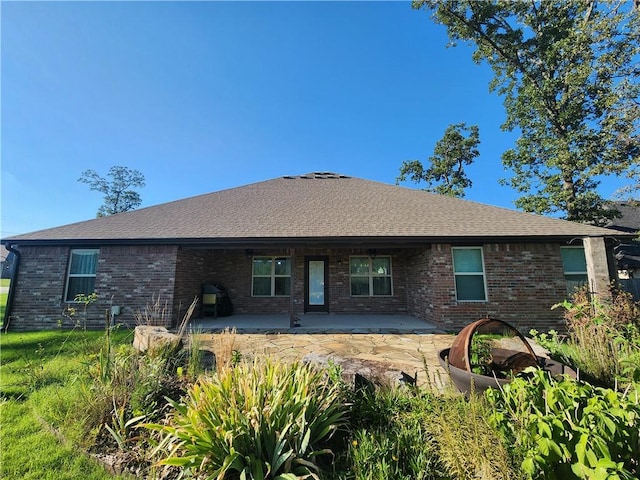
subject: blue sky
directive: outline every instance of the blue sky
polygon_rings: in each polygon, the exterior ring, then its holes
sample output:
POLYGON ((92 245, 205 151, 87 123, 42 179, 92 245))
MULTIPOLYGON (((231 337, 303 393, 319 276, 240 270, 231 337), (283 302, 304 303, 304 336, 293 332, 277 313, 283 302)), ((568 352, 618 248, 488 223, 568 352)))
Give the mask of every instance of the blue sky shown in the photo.
MULTIPOLYGON (((480 125, 481 155, 468 173, 474 183, 466 199, 512 208, 517 193, 497 183, 506 174, 499 159, 502 152, 513 144, 516 135, 499 130, 505 116, 500 98, 488 91, 490 68, 473 64, 469 47, 447 48, 446 30, 430 21, 428 12, 411 10, 410 2, 2 2, 1 7, 1 127, 2 237, 9 236, 94 218, 103 197, 76 180, 86 168, 105 176, 110 166, 119 165, 140 170, 146 177, 146 187, 140 190, 143 207, 286 175, 330 171, 394 184, 403 160, 426 160, 449 124, 461 122, 480 125)), ((624 183, 623 179, 604 182, 601 192, 607 198, 624 183)))

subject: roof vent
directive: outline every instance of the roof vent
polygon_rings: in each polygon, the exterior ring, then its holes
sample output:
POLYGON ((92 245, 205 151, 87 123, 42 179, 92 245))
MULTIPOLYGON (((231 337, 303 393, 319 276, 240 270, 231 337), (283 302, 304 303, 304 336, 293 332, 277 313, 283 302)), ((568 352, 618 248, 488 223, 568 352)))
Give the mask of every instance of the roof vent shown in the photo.
POLYGON ((332 172, 325 172, 318 171, 296 176, 287 175, 282 177, 285 179, 297 179, 295 178, 304 179, 331 179, 350 178, 350 177, 340 174, 332 172))

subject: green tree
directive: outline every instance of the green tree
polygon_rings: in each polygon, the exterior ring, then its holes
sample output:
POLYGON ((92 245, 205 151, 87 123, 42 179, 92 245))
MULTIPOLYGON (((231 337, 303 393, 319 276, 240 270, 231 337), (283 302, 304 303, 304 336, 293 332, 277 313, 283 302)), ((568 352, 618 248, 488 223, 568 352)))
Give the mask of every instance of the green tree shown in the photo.
POLYGON ((472 58, 477 64, 486 60, 495 73, 489 88, 504 98, 506 117, 503 129, 521 133, 514 147, 503 153, 503 165, 513 172, 512 178, 500 180, 522 194, 515 205, 526 211, 542 214, 562 214, 566 219, 594 223, 615 215, 597 192, 600 178, 609 175, 633 177, 640 162, 640 104, 638 100, 640 89, 640 16, 638 7, 630 2, 575 0, 535 1, 423 0, 413 2, 413 8, 432 10, 434 21, 446 26, 452 46, 462 40, 476 47, 472 58))
POLYGON ((404 161, 400 169, 400 175, 396 182, 404 181, 408 178, 417 183, 426 182, 428 186, 425 190, 454 197, 465 197, 465 189, 472 186, 472 181, 467 177, 464 167, 470 165, 479 154, 477 147, 480 142, 479 137, 479 128, 475 125, 467 127, 465 123, 448 125, 442 138, 435 144, 434 153, 429 159, 430 166, 425 169, 422 163, 418 160, 404 161))
POLYGON ((84 171, 78 181, 89 185, 91 190, 97 191, 104 194, 104 203, 98 210, 97 217, 101 217, 133 210, 141 204, 141 196, 132 188, 145 187, 145 179, 142 173, 136 170, 120 166, 114 166, 109 169, 107 176, 110 178, 102 178, 96 171, 89 169, 84 171))

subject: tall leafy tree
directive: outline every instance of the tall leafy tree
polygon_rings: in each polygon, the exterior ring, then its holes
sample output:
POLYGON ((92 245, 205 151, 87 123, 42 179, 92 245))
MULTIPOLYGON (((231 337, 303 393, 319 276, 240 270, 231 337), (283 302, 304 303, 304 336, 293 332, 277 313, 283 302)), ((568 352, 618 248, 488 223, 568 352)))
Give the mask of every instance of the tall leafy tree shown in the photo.
POLYGON ((479 128, 475 125, 467 127, 465 123, 448 125, 442 138, 435 144, 434 153, 429 159, 429 165, 426 169, 419 160, 404 161, 400 169, 400 175, 397 179, 398 182, 404 181, 408 178, 417 183, 426 182, 428 187, 424 190, 455 197, 464 197, 466 188, 471 187, 472 183, 466 174, 464 167, 470 165, 479 154, 477 146, 480 142, 479 137, 479 128))
POLYGON ((104 204, 98 208, 97 217, 101 217, 133 210, 141 204, 141 198, 139 194, 134 188, 145 187, 145 179, 143 175, 140 171, 121 166, 114 166, 110 168, 106 178, 101 177, 98 173, 90 169, 84 171, 78 181, 89 185, 91 190, 100 192, 104 194, 104 204))
POLYGON ((503 129, 521 133, 514 147, 503 153, 502 162, 514 175, 501 181, 522 193, 515 206, 527 211, 542 214, 560 214, 570 220, 596 223, 614 215, 596 190, 603 175, 634 176, 640 162, 640 64, 640 15, 637 2, 577 0, 522 1, 500 0, 425 0, 414 2, 412 7, 432 10, 435 21, 446 26, 452 46, 461 40, 476 46, 472 59, 478 63, 486 60, 495 73, 489 88, 504 98, 506 117, 503 129))

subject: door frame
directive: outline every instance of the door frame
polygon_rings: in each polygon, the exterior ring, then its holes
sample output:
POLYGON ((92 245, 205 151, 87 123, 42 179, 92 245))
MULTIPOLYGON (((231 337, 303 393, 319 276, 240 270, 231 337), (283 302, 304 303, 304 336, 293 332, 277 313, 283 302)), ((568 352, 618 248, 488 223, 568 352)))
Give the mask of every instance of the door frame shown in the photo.
POLYGON ((305 273, 304 280, 304 313, 329 313, 329 257, 325 255, 314 255, 310 256, 305 256, 304 261, 304 269, 305 273), (309 261, 324 261, 324 305, 309 305, 309 289, 310 285, 309 278, 309 261))

